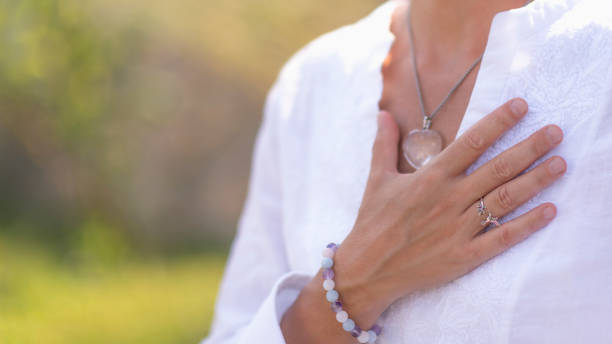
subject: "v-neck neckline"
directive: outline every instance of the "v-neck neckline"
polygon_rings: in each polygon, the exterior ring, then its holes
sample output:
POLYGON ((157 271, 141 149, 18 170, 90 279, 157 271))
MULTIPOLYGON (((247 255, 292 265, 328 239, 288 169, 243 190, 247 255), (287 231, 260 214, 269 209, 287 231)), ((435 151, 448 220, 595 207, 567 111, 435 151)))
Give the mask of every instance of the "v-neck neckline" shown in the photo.
MULTIPOLYGON (((479 106, 478 100, 484 97, 494 97, 490 99, 498 100, 502 92, 510 70, 511 64, 515 57, 516 50, 513 45, 519 42, 519 37, 524 37, 535 24, 533 20, 520 19, 526 17, 525 12, 542 12, 543 8, 551 0, 534 0, 521 7, 500 12, 495 15, 491 24, 482 60, 476 74, 474 85, 464 115, 461 120, 454 140, 460 136, 471 126, 493 109, 487 109, 488 112, 483 112, 483 108, 479 106), (482 80, 491 76, 495 76, 497 82, 488 83, 482 80), (509 32, 515 35, 515 39, 507 40, 509 32), (483 89, 482 84, 487 83, 487 89, 483 89)), ((390 0, 392 5, 388 13, 387 24, 390 28, 394 11, 403 2, 396 0, 390 0)), ((389 33, 389 42, 384 58, 388 55, 395 39, 393 34, 389 33)), ((380 83, 381 96, 384 86, 384 79, 381 74, 380 83)), ((408 2, 408 12, 411 6, 408 2)))

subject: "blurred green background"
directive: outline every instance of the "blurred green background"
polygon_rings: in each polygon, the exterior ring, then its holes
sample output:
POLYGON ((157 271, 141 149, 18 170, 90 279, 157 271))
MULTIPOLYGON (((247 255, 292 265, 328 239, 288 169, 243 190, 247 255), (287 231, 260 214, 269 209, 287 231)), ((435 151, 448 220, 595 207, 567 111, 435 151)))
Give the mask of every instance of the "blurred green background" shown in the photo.
POLYGON ((194 0, 156 1, 76 0, 2 0, 0 10, 0 343, 196 343, 206 335, 213 313, 214 301, 227 253, 245 197, 252 147, 265 96, 283 63, 301 46, 323 33, 361 18, 382 2, 371 0, 348 1, 250 0, 224 1, 194 0))

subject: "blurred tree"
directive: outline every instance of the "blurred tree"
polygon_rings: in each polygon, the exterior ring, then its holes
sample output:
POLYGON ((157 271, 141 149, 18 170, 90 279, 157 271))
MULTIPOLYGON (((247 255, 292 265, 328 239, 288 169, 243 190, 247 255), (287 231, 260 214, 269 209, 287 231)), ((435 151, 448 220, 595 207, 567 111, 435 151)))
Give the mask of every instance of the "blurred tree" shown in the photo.
POLYGON ((104 211, 106 207, 96 203, 101 202, 106 205, 107 179, 111 177, 104 159, 106 152, 104 129, 113 119, 113 92, 126 65, 128 53, 137 48, 138 36, 134 31, 126 30, 113 37, 102 36, 80 1, 21 0, 0 2, 0 39, 3 49, 0 59, 0 99, 3 154, 0 158, 2 162, 0 186, 4 190, 1 201, 3 223, 28 223, 32 226, 19 226, 19 231, 32 227, 36 234, 47 233, 46 237, 59 243, 69 240, 69 232, 93 211, 104 211))
POLYGON ((113 260, 107 255, 124 252, 123 240, 128 240, 132 248, 159 250, 202 246, 205 242, 229 241, 245 195, 253 139, 260 119, 264 96, 282 63, 301 46, 317 35, 357 19, 371 10, 379 2, 339 0, 335 5, 344 11, 328 11, 325 1, 272 0, 264 3, 253 0, 226 2, 207 0, 160 1, 76 0, 0 0, 0 40, 3 50, 0 63, 0 232, 29 236, 61 248, 71 248, 71 257, 85 258, 84 251, 99 252, 101 260, 113 260), (117 248, 96 247, 91 241, 100 241, 117 248))

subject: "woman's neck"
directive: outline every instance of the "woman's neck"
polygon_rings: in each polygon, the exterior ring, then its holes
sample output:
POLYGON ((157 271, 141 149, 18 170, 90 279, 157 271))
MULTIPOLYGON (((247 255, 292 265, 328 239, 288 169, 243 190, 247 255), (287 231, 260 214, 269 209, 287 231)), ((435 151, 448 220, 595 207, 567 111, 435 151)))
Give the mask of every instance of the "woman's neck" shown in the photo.
POLYGON ((420 61, 441 62, 447 60, 449 56, 464 55, 476 57, 482 54, 486 45, 492 20, 496 14, 503 11, 521 7, 528 1, 525 0, 410 0, 410 16, 415 37, 415 43, 420 61))

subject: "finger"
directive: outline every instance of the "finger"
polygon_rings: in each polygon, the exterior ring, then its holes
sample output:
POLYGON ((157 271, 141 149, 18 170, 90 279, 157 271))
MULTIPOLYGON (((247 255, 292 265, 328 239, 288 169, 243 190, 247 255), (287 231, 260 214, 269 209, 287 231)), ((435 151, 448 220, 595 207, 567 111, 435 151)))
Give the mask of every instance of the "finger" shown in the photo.
POLYGON ((480 120, 452 143, 430 163, 435 164, 452 175, 457 175, 465 171, 489 147, 504 133, 515 125, 527 112, 528 107, 526 102, 518 97, 508 102, 480 120))
POLYGON ((515 219, 506 223, 501 226, 476 237, 467 245, 467 252, 474 267, 475 267, 507 250, 511 247, 522 241, 538 230, 544 227, 552 221, 556 215, 556 207, 551 203, 547 203, 537 207, 515 219))
POLYGON ((561 142, 563 138, 563 132, 557 125, 550 125, 536 132, 526 139, 500 154, 479 168, 473 173, 466 177, 465 182, 469 187, 471 199, 478 199, 500 185, 515 177, 534 163, 535 161, 549 152, 561 142))
POLYGON ((378 115, 378 128, 373 147, 371 167, 372 173, 381 172, 390 172, 398 173, 398 151, 399 129, 394 119, 390 113, 382 110, 378 115))
MULTIPOLYGON (((494 216, 503 217, 523 204, 561 177, 565 173, 567 166, 565 160, 557 156, 547 160, 532 170, 507 183, 500 186, 484 197, 484 203, 487 208, 494 216)), ((483 229, 481 222, 482 220, 478 213, 477 208, 479 200, 469 209, 467 209, 467 215, 472 219, 474 232, 470 233, 473 235, 483 229)))

